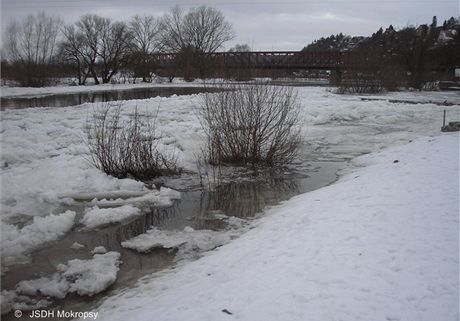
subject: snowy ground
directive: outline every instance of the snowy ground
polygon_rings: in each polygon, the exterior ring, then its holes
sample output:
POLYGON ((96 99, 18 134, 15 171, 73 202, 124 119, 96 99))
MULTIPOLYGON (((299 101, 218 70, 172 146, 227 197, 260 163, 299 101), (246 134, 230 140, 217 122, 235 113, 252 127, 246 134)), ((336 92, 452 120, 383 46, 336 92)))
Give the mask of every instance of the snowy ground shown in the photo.
POLYGON ((139 282, 138 286, 116 297, 109 298, 99 309, 99 320, 200 320, 334 320, 372 320, 439 321, 458 320, 459 314, 459 135, 455 133, 436 137, 419 139, 410 144, 361 157, 354 161, 364 167, 348 174, 334 185, 296 197, 270 210, 257 226, 236 240, 177 270, 139 282))
MULTIPOLYGON (((85 124, 98 104, 84 104, 79 106, 63 108, 41 108, 1 111, 2 125, 0 134, 1 152, 1 225, 2 267, 29 260, 31 252, 50 243, 55 242, 71 229, 83 227, 94 228, 106 224, 113 224, 132 216, 142 215, 144 206, 170 204, 171 200, 181 196, 171 190, 149 190, 142 183, 129 179, 117 179, 104 174, 89 164, 85 139, 85 124), (74 208, 81 206, 85 208, 75 213, 74 208), (104 211, 106 207, 116 208, 111 211, 104 211)), ((447 109, 448 120, 458 120, 460 116, 460 95, 456 93, 433 92, 413 93, 392 93, 384 95, 376 101, 362 100, 360 96, 343 96, 332 93, 328 88, 304 87, 298 88, 303 110, 303 129, 306 139, 301 159, 292 167, 300 171, 307 161, 336 160, 348 160, 361 154, 378 151, 389 146, 403 144, 420 136, 438 134, 442 123, 442 110, 447 109), (417 104, 400 102, 392 103, 389 99, 402 99, 421 102, 417 104), (446 101, 454 106, 439 106, 446 101)), ((197 171, 196 159, 205 137, 193 110, 201 100, 201 95, 190 95, 127 101, 122 106, 123 116, 131 115, 135 108, 154 112, 158 111, 158 125, 163 137, 163 144, 176 153, 182 166, 189 171, 197 171)), ((192 233, 186 233, 186 238, 201 241, 192 233)), ((147 238, 151 242, 157 241, 154 237, 147 238)), ((46 90, 57 92, 55 88, 46 90)))

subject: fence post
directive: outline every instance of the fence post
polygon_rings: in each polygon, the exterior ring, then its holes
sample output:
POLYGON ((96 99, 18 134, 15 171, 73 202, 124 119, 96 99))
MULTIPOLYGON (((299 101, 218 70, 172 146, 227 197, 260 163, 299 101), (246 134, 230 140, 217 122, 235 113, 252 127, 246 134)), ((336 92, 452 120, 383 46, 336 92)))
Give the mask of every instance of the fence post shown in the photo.
POLYGON ((444 108, 443 115, 443 127, 445 127, 446 115, 446 111, 444 108))

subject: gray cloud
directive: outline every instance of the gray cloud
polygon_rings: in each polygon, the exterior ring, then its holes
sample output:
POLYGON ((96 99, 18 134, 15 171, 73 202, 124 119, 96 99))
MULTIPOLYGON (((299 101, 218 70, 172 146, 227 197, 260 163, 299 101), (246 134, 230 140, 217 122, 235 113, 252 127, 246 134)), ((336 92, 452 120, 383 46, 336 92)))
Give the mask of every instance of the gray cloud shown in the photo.
POLYGON ((410 24, 415 25, 429 22, 435 14, 440 22, 451 16, 459 16, 459 0, 418 1, 412 0, 311 0, 262 1, 258 0, 225 0, 200 2, 196 0, 165 1, 139 0, 95 0, 2 0, 2 29, 10 20, 21 19, 42 10, 48 13, 62 16, 65 21, 70 22, 76 21, 81 14, 94 13, 127 21, 133 14, 145 14, 162 15, 169 7, 177 4, 186 8, 201 5, 207 5, 219 8, 233 25, 238 37, 226 46, 228 48, 236 43, 247 43, 257 50, 298 50, 315 39, 340 32, 353 35, 369 35, 381 26, 385 27, 392 23, 395 27, 403 27, 410 24))

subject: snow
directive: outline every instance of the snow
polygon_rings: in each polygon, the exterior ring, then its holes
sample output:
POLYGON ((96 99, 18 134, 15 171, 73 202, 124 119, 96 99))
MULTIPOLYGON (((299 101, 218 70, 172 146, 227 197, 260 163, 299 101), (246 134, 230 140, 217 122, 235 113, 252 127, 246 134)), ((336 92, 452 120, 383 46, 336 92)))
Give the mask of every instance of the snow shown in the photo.
POLYGON ((100 194, 94 194, 94 198, 91 202, 92 205, 101 206, 109 206, 114 207, 126 205, 135 205, 145 207, 153 205, 158 206, 168 206, 172 205, 172 200, 176 199, 180 199, 180 192, 172 190, 168 188, 166 193, 161 191, 161 190, 166 188, 161 187, 160 191, 155 190, 151 190, 145 191, 136 195, 136 193, 131 193, 123 191, 120 193, 111 192, 109 198, 106 193, 100 194), (105 196, 97 197, 101 195, 105 196))
POLYGON ((162 186, 160 189, 160 196, 171 199, 180 199, 181 197, 181 196, 180 192, 176 191, 172 189, 168 188, 162 186))
POLYGON ((82 295, 92 296, 104 290, 116 281, 117 272, 121 263, 120 258, 120 253, 111 251, 104 254, 95 254, 91 260, 82 260, 78 259, 70 260, 66 265, 62 264, 57 267, 58 271, 60 271, 65 279, 70 283, 69 292, 75 292, 82 295))
POLYGON ((128 204, 117 208, 102 208, 102 209, 97 206, 95 206, 87 210, 80 222, 89 228, 94 228, 106 225, 120 222, 127 219, 141 215, 141 211, 139 209, 128 204))
POLYGON ((132 239, 125 241, 121 243, 122 247, 136 250, 136 251, 145 253, 157 248, 164 248, 168 249, 175 248, 187 242, 187 238, 183 235, 174 231, 161 231, 156 228, 152 228, 145 233, 139 235, 132 239))
POLYGON ((48 242, 56 240, 61 237, 73 227, 76 213, 72 211, 66 211, 65 213, 57 214, 56 215, 52 214, 44 217, 34 217, 32 223, 25 226, 21 229, 15 226, 7 224, 2 224, 2 240, 1 244, 2 254, 2 264, 6 265, 10 264, 18 259, 24 259, 26 254, 48 242))
POLYGON ((27 296, 21 295, 17 295, 16 291, 11 291, 3 290, 0 296, 1 306, 1 310, 2 314, 8 313, 12 310, 36 310, 44 308, 50 305, 52 303, 44 298, 39 300, 31 298, 27 296))
POLYGON ((105 247, 101 246, 98 246, 94 248, 91 252, 93 254, 103 254, 107 253, 107 251, 105 247))
POLYGON ((40 294, 47 296, 55 297, 60 299, 64 298, 69 290, 69 282, 59 274, 57 273, 50 277, 42 277, 37 279, 20 281, 16 287, 16 292, 26 295, 33 296, 40 294))
MULTIPOLYGON (((31 280, 26 280, 19 282, 15 290, 17 295, 24 295, 33 296, 38 294, 63 299, 69 293, 75 292, 81 295, 92 296, 104 290, 114 283, 119 269, 118 267, 121 263, 120 258, 120 253, 116 252, 108 252, 106 253, 96 253, 92 259, 86 260, 75 259, 70 261, 66 264, 60 264, 57 268, 58 272, 49 277, 43 277, 31 280)), ((104 247, 97 247, 98 250, 104 247)))
POLYGON ((455 36, 457 32, 455 29, 451 29, 447 30, 441 30, 438 37, 437 41, 440 43, 446 43, 452 41, 455 36))
POLYGON ((145 278, 134 287, 108 299, 98 308, 100 320, 188 320, 213 321, 234 319, 243 320, 372 320, 439 321, 459 320, 459 134, 453 133, 440 136, 420 138, 409 144, 396 146, 357 158, 354 163, 357 167, 332 185, 294 198, 267 211, 254 227, 237 239, 209 253, 202 258, 175 269, 145 278))
POLYGON ((183 231, 174 231, 160 230, 154 227, 146 232, 121 243, 122 247, 132 249, 142 253, 146 253, 158 248, 164 248, 168 249, 179 248, 181 252, 179 257, 187 257, 187 255, 193 255, 195 251, 199 253, 212 250, 229 242, 242 233, 242 230, 237 231, 233 230, 222 231, 202 230, 195 230, 190 227, 185 227, 183 231))
POLYGON ((83 296, 92 296, 105 290, 116 281, 120 263, 120 253, 116 252, 108 252, 104 254, 94 254, 93 259, 83 260, 77 259, 71 260, 66 264, 61 264, 57 266, 57 272, 48 277, 42 277, 30 280, 26 280, 19 282, 14 290, 3 290, 1 293, 1 308, 2 314, 6 314, 11 310, 35 310, 49 306, 51 301, 44 299, 38 300, 29 296, 41 295, 48 298, 52 297, 60 299, 64 299, 69 293, 76 293, 83 296))
POLYGON ((74 250, 79 250, 83 248, 85 248, 85 246, 84 245, 77 242, 75 242, 69 247, 74 250))

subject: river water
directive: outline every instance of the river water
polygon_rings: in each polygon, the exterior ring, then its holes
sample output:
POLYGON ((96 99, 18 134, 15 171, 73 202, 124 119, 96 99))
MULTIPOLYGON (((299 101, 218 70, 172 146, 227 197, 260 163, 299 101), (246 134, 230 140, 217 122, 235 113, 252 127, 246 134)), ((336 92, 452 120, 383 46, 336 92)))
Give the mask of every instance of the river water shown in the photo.
POLYGON ((0 105, 2 110, 7 109, 17 109, 35 107, 64 107, 80 105, 84 103, 93 103, 113 101, 140 99, 147 99, 153 97, 169 97, 173 95, 187 95, 206 92, 213 92, 219 90, 211 87, 177 87, 164 87, 138 88, 122 90, 113 90, 89 92, 84 92, 61 94, 24 96, 0 98, 0 105))

